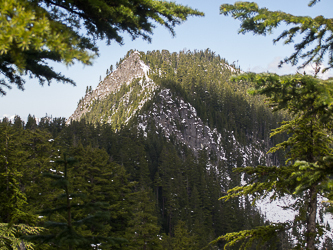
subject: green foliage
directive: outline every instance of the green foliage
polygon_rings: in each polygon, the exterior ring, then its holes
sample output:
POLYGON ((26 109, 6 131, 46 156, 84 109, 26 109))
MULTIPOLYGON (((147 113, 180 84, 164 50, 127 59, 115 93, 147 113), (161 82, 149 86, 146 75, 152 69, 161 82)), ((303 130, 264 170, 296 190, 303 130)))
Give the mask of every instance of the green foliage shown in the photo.
MULTIPOLYGON (((110 157, 105 150, 91 147, 92 146, 83 147, 81 143, 77 147, 73 147, 70 154, 74 155, 80 164, 74 165, 71 172, 73 179, 72 183, 76 190, 86 194, 86 195, 80 199, 85 203, 97 203, 104 202, 109 214, 109 218, 96 224, 87 226, 83 230, 83 232, 88 233, 92 232, 96 235, 118 237, 125 237, 125 231, 128 226, 129 221, 132 217, 135 204, 132 196, 134 183, 128 181, 129 177, 124 168, 114 162, 110 162, 110 157)), ((83 211, 77 211, 76 218, 80 219, 85 216, 85 210, 83 211)), ((102 243, 102 247, 106 248, 109 246, 102 243)), ((120 243, 116 241, 113 243, 120 243)))
MULTIPOLYGON (((286 166, 272 167, 259 166, 255 168, 246 167, 238 171, 250 174, 250 182, 243 186, 232 189, 221 199, 228 199, 236 196, 252 194, 256 197, 264 197, 270 194, 272 199, 289 194, 296 194, 297 198, 292 207, 298 214, 288 228, 294 233, 302 227, 304 237, 299 238, 294 247, 298 248, 316 249, 316 241, 322 233, 322 226, 317 225, 316 217, 317 213, 318 193, 332 199, 331 181, 332 137, 332 84, 331 80, 324 81, 315 77, 299 75, 283 76, 272 74, 254 74, 250 73, 234 78, 235 81, 249 81, 254 83, 254 88, 249 93, 266 95, 268 104, 274 111, 284 110, 292 115, 291 120, 283 123, 280 127, 272 131, 271 136, 283 133, 291 134, 288 139, 272 148, 269 152, 274 152, 281 149, 286 150, 288 157, 286 161, 286 166)), ((316 64, 316 76, 320 70, 319 66, 324 62, 328 53, 328 65, 323 71, 333 68, 332 53, 332 19, 317 16, 316 18, 296 16, 279 11, 270 11, 265 8, 260 9, 256 3, 238 2, 233 5, 223 4, 220 9, 222 15, 231 15, 242 22, 240 33, 245 33, 251 31, 255 34, 265 35, 284 22, 284 23, 293 27, 282 32, 274 41, 275 42, 285 39, 285 44, 294 43, 294 38, 299 34, 303 35, 302 41, 295 44, 295 52, 279 64, 291 62, 292 66, 298 64, 299 59, 303 59, 301 68, 312 62, 316 64)), ((313 0, 309 2, 310 7, 320 1, 313 0)), ((246 241, 246 236, 241 238, 246 241)), ((227 240, 233 241, 233 237, 227 240)), ((248 233, 244 231, 239 234, 248 233)))
POLYGON ((38 78, 42 86, 46 80, 49 84, 52 79, 73 84, 73 81, 56 72, 43 61, 47 59, 57 62, 61 61, 67 64, 72 64, 75 58, 85 64, 91 64, 92 54, 88 53, 88 50, 92 49, 91 45, 87 46, 73 30, 66 26, 56 18, 52 18, 45 9, 30 1, 14 0, 2 0, 0 3, 0 15, 1 23, 0 27, 2 35, 1 37, 0 58, 0 68, 5 78, 0 81, 0 92, 2 95, 6 94, 4 87, 11 88, 10 84, 15 84, 19 89, 23 90, 24 80, 21 75, 29 75, 38 78))
POLYGON ((25 130, 22 125, 22 121, 16 117, 13 124, 7 120, 3 120, 0 124, 0 153, 1 157, 0 164, 0 187, 1 191, 0 195, 1 203, 1 222, 12 223, 19 221, 31 222, 37 219, 30 213, 35 209, 36 203, 39 199, 38 194, 41 187, 43 187, 43 181, 40 181, 40 173, 46 169, 52 155, 51 151, 52 143, 48 141, 52 136, 45 131, 41 131, 34 126, 34 130, 25 130), (29 199, 30 204, 27 204, 27 199, 29 199))
POLYGON ((129 222, 129 228, 127 231, 127 238, 129 242, 126 246, 126 249, 161 249, 161 236, 159 235, 160 227, 158 226, 156 213, 155 209, 155 205, 149 197, 149 193, 143 189, 135 194, 134 203, 135 207, 133 213, 133 218, 129 222))
POLYGON ((25 240, 21 240, 20 236, 27 235, 34 235, 38 234, 44 230, 43 228, 37 227, 32 227, 24 224, 20 224, 10 225, 6 223, 0 223, 0 249, 3 250, 9 250, 18 248, 21 249, 34 249, 34 244, 25 240))
MULTIPOLYGON (((254 74, 251 73, 236 77, 232 80, 243 80, 257 83, 254 90, 253 89, 252 94, 259 94, 268 96, 269 105, 275 110, 279 110, 283 109, 293 115, 304 114, 308 117, 318 113, 320 119, 331 119, 331 110, 330 105, 332 102, 333 81, 331 80, 324 81, 312 76, 299 74, 293 75, 279 76, 275 74, 254 74), (310 109, 307 113, 303 113, 305 109, 310 109)), ((329 120, 321 120, 321 122, 329 123, 329 120)))
MULTIPOLYGON (((253 246, 254 243, 257 246, 256 249, 262 249, 265 242, 272 241, 275 237, 275 241, 277 241, 276 235, 280 232, 285 230, 287 224, 280 223, 282 224, 274 224, 265 226, 261 226, 254 229, 249 230, 245 230, 238 232, 229 233, 225 235, 218 238, 210 243, 210 245, 214 244, 221 240, 228 242, 224 245, 224 249, 228 249, 230 247, 236 246, 241 242, 243 243, 237 248, 241 250, 247 249, 253 246)), ((273 242, 273 244, 267 245, 266 244, 265 249, 276 249, 276 242, 273 242)), ((208 247, 204 248, 205 249, 208 247)))
MULTIPOLYGON (((280 62, 280 65, 289 62, 293 65, 298 64, 300 58, 305 60, 300 67, 304 67, 310 63, 313 62, 317 64, 324 62, 326 56, 328 53, 328 66, 323 71, 333 68, 333 59, 332 55, 333 41, 333 27, 332 18, 326 18, 320 15, 314 18, 307 16, 297 16, 280 11, 270 11, 266 8, 259 8, 257 4, 253 2, 236 2, 234 5, 226 4, 221 5, 220 9, 220 13, 226 15, 231 15, 232 17, 241 21, 241 26, 239 33, 253 32, 254 34, 265 35, 271 33, 272 31, 283 23, 292 27, 282 32, 274 41, 274 43, 283 40, 285 44, 294 43, 294 38, 298 35, 302 35, 304 39, 294 45, 295 51, 292 55, 280 62)), ((309 7, 313 5, 319 1, 314 0, 309 3, 309 7)))
MULTIPOLYGON (((301 206, 297 205, 299 201, 297 198, 293 206, 299 213, 299 220, 306 224, 306 248, 315 250, 315 240, 321 231, 316 229, 317 195, 321 194, 327 197, 331 197, 331 183, 332 135, 331 131, 332 107, 332 80, 321 80, 315 77, 299 75, 289 76, 278 76, 274 74, 257 74, 249 73, 233 78, 234 81, 249 81, 254 83, 253 94, 261 94, 267 97, 266 102, 274 111, 285 110, 292 115, 293 119, 284 123, 278 128, 272 131, 271 136, 282 133, 287 133, 291 135, 287 140, 272 147, 268 153, 274 152, 281 149, 288 150, 287 155, 286 166, 269 167, 263 166, 240 168, 235 171, 245 173, 250 176, 249 181, 246 185, 233 188, 229 190, 227 195, 221 198, 226 200, 240 196, 254 195, 253 203, 257 199, 269 195, 271 200, 290 194, 298 194, 305 205, 305 209, 301 206), (301 218, 302 213, 306 214, 306 219, 301 218)), ((244 231, 236 235, 242 239, 247 239, 248 232, 244 231)), ((226 237, 220 238, 234 242, 231 234, 232 238, 226 237)), ((297 223, 288 227, 284 230, 297 227, 297 223)), ((299 245, 304 246, 304 242, 298 241, 299 245)), ((268 239, 264 233, 262 239, 268 239)), ((260 230, 255 238, 260 237, 260 230)))
MULTIPOLYGON (((133 229, 132 220, 147 213, 138 208, 137 202, 141 200, 133 190, 133 185, 128 181, 137 181, 136 187, 155 191, 146 197, 155 197, 149 199, 156 207, 157 214, 151 213, 158 219, 154 227, 154 223, 146 224, 147 228, 160 228, 158 235, 167 234, 163 236, 161 244, 169 244, 175 236, 174 232, 179 220, 185 221, 187 229, 195 239, 197 248, 202 247, 219 235, 239 229, 247 229, 251 225, 259 225, 263 220, 257 212, 253 211, 249 203, 244 210, 238 202, 228 202, 224 203, 218 200, 221 195, 221 183, 227 188, 226 183, 220 180, 221 176, 216 176, 215 171, 207 172, 205 162, 207 158, 203 152, 199 164, 191 151, 185 147, 177 147, 166 140, 162 135, 155 132, 154 126, 150 127, 152 133, 148 133, 147 139, 134 127, 124 127, 117 133, 112 132, 111 125, 91 125, 82 120, 64 128, 60 136, 72 147, 71 155, 81 161, 73 174, 76 184, 82 192, 91 193, 86 199, 96 199, 101 200, 105 199, 110 202, 111 220, 107 222, 106 228, 95 233, 125 238, 131 243, 133 229), (105 165, 100 167, 111 174, 99 185, 100 178, 95 177, 97 172, 92 171, 92 163, 97 165, 106 160, 107 156, 98 157, 98 144, 108 150, 113 168, 108 169, 105 165), (95 189, 89 189, 88 180, 98 185, 95 189), (134 217, 133 213, 139 213, 134 217)), ((112 246, 116 249, 123 249, 128 244, 122 243, 117 246, 112 246)), ((221 175, 227 174, 222 171, 230 171, 220 166, 221 175)), ((134 228, 139 225, 135 223, 134 228)))
POLYGON ((30 237, 28 239, 50 244, 59 248, 65 247, 69 249, 78 248, 88 244, 105 242, 113 244, 122 239, 111 238, 98 235, 84 233, 80 233, 80 229, 83 225, 91 227, 109 218, 109 214, 107 211, 107 205, 102 202, 90 200, 90 202, 82 203, 85 195, 81 192, 76 193, 72 193, 73 188, 71 183, 70 170, 77 161, 73 158, 68 158, 65 153, 63 159, 57 159, 56 162, 64 165, 63 172, 58 170, 57 174, 45 174, 45 176, 54 180, 50 185, 65 191, 59 194, 57 198, 58 202, 57 207, 43 210, 41 214, 45 216, 56 218, 61 221, 47 221, 44 226, 49 229, 50 234, 30 237), (83 217, 81 213, 89 215, 84 217, 83 217))
POLYGON ((167 28, 174 36, 174 27, 184 21, 190 16, 203 16, 202 12, 171 2, 151 0, 147 1, 114 1, 110 3, 106 1, 86 1, 82 2, 37 0, 38 1, 8 0, 0 0, 0 27, 1 33, 0 44, 0 69, 4 76, 0 83, 0 94, 5 95, 4 87, 11 88, 10 84, 14 84, 23 91, 24 80, 21 75, 27 75, 38 78, 41 85, 47 81, 49 85, 52 79, 66 83, 76 84, 71 80, 54 71, 45 61, 62 62, 69 66, 76 60, 88 65, 92 64, 92 59, 99 53, 95 43, 96 39, 105 39, 108 45, 113 41, 123 44, 122 32, 128 32, 133 39, 140 37, 150 41, 155 22, 167 28), (82 32, 82 25, 87 33, 82 32))
POLYGON ((191 250, 198 249, 197 244, 198 246, 197 237, 188 231, 186 224, 182 221, 178 221, 177 225, 175 226, 174 233, 174 237, 170 237, 167 241, 167 246, 165 243, 164 249, 185 250, 191 250))
POLYGON ((23 177, 20 167, 24 163, 20 160, 25 156, 25 152, 21 148, 21 143, 19 134, 11 127, 9 121, 3 121, 0 125, 1 146, 0 150, 1 156, 0 189, 1 213, 1 222, 8 223, 16 222, 23 217, 26 217, 27 215, 23 208, 26 203, 26 196, 20 189, 19 180, 23 177))
POLYGON ((145 89, 141 86, 146 84, 146 79, 134 79, 129 85, 123 84, 118 91, 116 91, 107 96, 107 98, 103 100, 97 100, 93 101, 89 108, 89 112, 85 114, 83 118, 92 123, 98 123, 96 122, 107 123, 111 123, 114 130, 119 129, 128 122, 128 118, 133 116, 133 115, 138 109, 139 105, 147 99, 153 94, 151 90, 145 89))

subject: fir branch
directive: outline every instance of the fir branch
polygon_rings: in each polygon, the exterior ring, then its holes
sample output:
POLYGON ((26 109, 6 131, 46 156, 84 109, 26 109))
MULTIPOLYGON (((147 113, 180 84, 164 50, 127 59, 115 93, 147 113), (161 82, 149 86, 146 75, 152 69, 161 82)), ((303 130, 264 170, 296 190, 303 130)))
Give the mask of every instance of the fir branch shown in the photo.
MULTIPOLYGON (((283 23, 292 27, 282 32, 274 41, 274 43, 284 39, 284 44, 289 44, 294 43, 294 38, 298 35, 304 36, 303 37, 302 41, 294 45, 295 51, 292 55, 280 62, 280 66, 284 63, 290 63, 295 66, 299 63, 299 59, 306 59, 298 68, 303 68, 311 62, 318 63, 323 63, 325 54, 332 54, 333 42, 332 34, 333 30, 333 23, 331 18, 325 18, 322 16, 318 16, 314 18, 307 16, 297 16, 280 11, 270 11, 266 8, 260 8, 256 3, 250 2, 237 2, 233 5, 229 4, 222 4, 220 8, 220 13, 226 16, 231 15, 233 18, 241 21, 239 33, 244 34, 248 32, 252 32, 255 34, 264 35, 269 34, 275 29, 283 23), (314 49, 307 50, 309 45, 314 45, 314 49)), ((329 69, 333 68, 333 58, 328 56, 328 66, 321 71, 324 72, 329 69)), ((309 4, 309 6, 313 6, 319 0, 312 0, 309 4)))
MULTIPOLYGON (((220 241, 225 241, 226 243, 223 249, 227 249, 239 243, 242 243, 238 249, 245 250, 251 247, 255 241, 257 245, 262 245, 266 242, 274 240, 277 241, 276 236, 280 233, 292 228, 289 223, 273 223, 270 225, 257 227, 257 228, 249 230, 245 230, 238 232, 229 233, 225 235, 219 237, 215 240, 209 243, 210 244, 202 249, 208 249, 208 247, 216 244, 220 241)), ((269 249, 276 249, 276 245, 272 244, 269 249)))

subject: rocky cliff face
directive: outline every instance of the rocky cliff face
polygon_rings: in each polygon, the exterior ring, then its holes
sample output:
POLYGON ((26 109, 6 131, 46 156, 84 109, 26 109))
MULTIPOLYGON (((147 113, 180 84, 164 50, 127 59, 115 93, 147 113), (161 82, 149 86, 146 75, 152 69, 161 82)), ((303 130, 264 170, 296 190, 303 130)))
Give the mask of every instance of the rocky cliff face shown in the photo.
POLYGON ((149 67, 144 64, 140 57, 139 52, 135 51, 128 58, 123 61, 115 71, 110 73, 102 82, 100 82, 96 89, 91 92, 88 92, 82 100, 81 100, 73 114, 69 117, 68 122, 72 120, 79 120, 87 113, 91 111, 91 107, 94 101, 102 101, 109 95, 118 91, 122 85, 128 85, 135 79, 146 77, 146 81, 149 85, 153 84, 148 75, 149 71, 149 67))
POLYGON ((226 165, 231 163, 236 167, 243 167, 254 164, 264 164, 272 160, 261 149, 266 147, 262 140, 248 145, 241 145, 236 139, 232 131, 224 131, 226 136, 222 136, 215 128, 211 129, 197 114, 196 110, 191 104, 186 102, 178 96, 173 96, 169 89, 162 89, 157 93, 159 101, 153 103, 153 108, 142 114, 138 115, 138 127, 146 134, 152 131, 147 130, 149 120, 153 120, 156 128, 156 132, 161 131, 166 138, 170 140, 171 136, 175 139, 176 143, 186 145, 197 155, 199 151, 204 150, 209 154, 209 161, 207 164, 207 170, 218 164, 226 165), (233 150, 224 150, 227 143, 233 150))

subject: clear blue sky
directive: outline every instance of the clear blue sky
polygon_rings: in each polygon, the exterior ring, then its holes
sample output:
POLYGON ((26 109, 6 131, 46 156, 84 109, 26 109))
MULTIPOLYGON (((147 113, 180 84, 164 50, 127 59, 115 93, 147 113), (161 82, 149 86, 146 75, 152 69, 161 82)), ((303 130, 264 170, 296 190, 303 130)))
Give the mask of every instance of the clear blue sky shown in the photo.
MULTIPOLYGON (((242 70, 259 72, 266 71, 275 72, 280 74, 295 73, 296 69, 286 65, 281 69, 277 69, 277 64, 279 60, 291 54, 294 46, 281 43, 274 45, 272 40, 283 30, 283 26, 267 37, 255 36, 249 33, 245 35, 238 34, 240 22, 230 17, 226 17, 219 14, 219 6, 224 3, 233 3, 237 1, 197 0, 176 0, 175 2, 197 9, 205 13, 205 17, 193 17, 176 28, 176 36, 172 37, 169 31, 162 27, 157 27, 154 32, 152 43, 148 43, 140 39, 132 41, 129 37, 125 35, 125 45, 121 46, 115 43, 107 47, 104 41, 99 42, 100 56, 94 60, 93 66, 84 66, 78 63, 68 68, 60 64, 54 64, 54 68, 72 79, 77 83, 76 87, 71 85, 54 82, 49 86, 40 86, 36 80, 28 79, 25 85, 25 91, 20 91, 15 86, 7 91, 7 95, 0 98, 0 119, 4 116, 12 117, 17 114, 25 121, 29 113, 41 118, 47 114, 56 117, 69 117, 74 111, 80 98, 85 94, 86 86, 92 86, 93 90, 97 86, 100 76, 105 77, 106 69, 113 65, 131 49, 136 49, 144 52, 148 51, 165 49, 171 52, 178 52, 184 49, 195 50, 204 50, 208 48, 226 59, 229 63, 236 62, 242 70)), ((297 15, 305 15, 314 17, 320 15, 327 17, 333 17, 333 0, 322 0, 311 9, 307 5, 310 0, 261 0, 257 2, 260 7, 266 7, 271 10, 280 10, 297 15)), ((328 74, 333 75, 332 70, 328 74)))

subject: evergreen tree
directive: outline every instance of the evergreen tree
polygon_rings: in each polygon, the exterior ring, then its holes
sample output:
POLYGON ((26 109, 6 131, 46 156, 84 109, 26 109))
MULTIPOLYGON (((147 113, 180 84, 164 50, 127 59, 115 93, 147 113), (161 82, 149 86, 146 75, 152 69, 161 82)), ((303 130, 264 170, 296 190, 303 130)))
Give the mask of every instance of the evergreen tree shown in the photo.
POLYGON ((95 45, 96 39, 106 39, 108 45, 113 41, 123 44, 122 32, 128 32, 133 39, 141 37, 150 41, 155 21, 170 30, 174 35, 174 27, 184 21, 190 16, 203 16, 202 12, 171 2, 165 2, 153 0, 136 2, 134 5, 131 1, 114 1, 110 3, 106 1, 91 1, 77 2, 67 1, 55 2, 47 0, 28 1, 20 0, 1 0, 0 5, 0 21, 2 33, 0 40, 0 69, 5 78, 0 83, 0 94, 6 94, 4 88, 11 88, 10 84, 15 84, 21 91, 25 82, 22 75, 27 75, 38 78, 41 85, 54 79, 66 83, 75 84, 72 80, 56 72, 45 62, 48 60, 65 63, 67 65, 73 64, 75 59, 87 65, 91 65, 93 57, 98 55, 98 49, 95 45), (83 25, 86 33, 82 32, 81 25, 83 25))
POLYGON ((34 214, 41 209, 45 205, 44 194, 51 190, 48 181, 44 178, 41 173, 49 171, 50 167, 50 162, 53 158, 55 154, 55 149, 53 139, 51 134, 47 131, 38 129, 34 130, 28 130, 26 129, 22 135, 24 139, 19 149, 26 153, 24 158, 23 154, 21 159, 23 162, 21 169, 22 176, 20 179, 20 188, 26 195, 28 204, 25 207, 26 210, 34 214))
MULTIPOLYGON (((43 157, 36 159, 36 155, 40 149, 44 149, 42 145, 49 144, 47 135, 41 136, 44 142, 40 143, 33 134, 41 132, 37 130, 33 132, 29 130, 24 130, 22 120, 16 116, 14 120, 14 124, 5 119, 0 124, 0 204, 0 249, 13 249, 19 247, 19 249, 33 249, 34 244, 19 237, 38 234, 44 229, 37 227, 31 225, 37 224, 37 217, 33 215, 34 210, 32 204, 36 205, 30 195, 35 181, 40 173, 41 167, 39 164, 45 160, 43 157), (34 179, 29 175, 34 171, 34 179)), ((43 183, 39 183, 41 189, 43 187, 43 183)), ((50 154, 52 150, 47 150, 47 153, 50 154)), ((50 160, 48 154, 46 161, 50 160)))
MULTIPOLYGON (((128 223, 132 215, 134 202, 132 196, 132 188, 134 184, 128 182, 128 176, 123 168, 117 164, 110 161, 110 157, 104 149, 92 148, 91 146, 83 147, 80 142, 79 145, 71 149, 71 153, 80 163, 73 166, 71 173, 73 176, 73 186, 81 192, 86 194, 82 200, 87 203, 103 202, 107 204, 107 208, 110 214, 110 219, 101 222, 97 225, 93 225, 85 228, 85 231, 89 231, 99 235, 107 236, 111 235, 115 237, 125 237, 126 228, 128 227, 128 223)), ((82 212, 79 216, 85 216, 82 212)))
MULTIPOLYGON (((253 32, 254 34, 265 35, 269 33, 283 23, 291 26, 290 28, 282 32, 273 42, 277 42, 284 39, 285 44, 295 43, 295 38, 298 34, 303 36, 299 43, 294 44, 295 50, 293 54, 279 63, 281 64, 290 62, 293 66, 299 64, 299 59, 305 59, 301 66, 304 67, 310 63, 321 64, 325 59, 325 55, 329 54, 327 67, 322 70, 324 72, 329 69, 333 68, 333 59, 332 55, 333 51, 333 41, 332 36, 333 30, 332 19, 320 15, 314 18, 307 16, 297 16, 280 11, 271 11, 266 8, 259 8, 257 4, 253 2, 237 2, 233 5, 229 4, 222 4, 220 8, 220 13, 226 15, 226 16, 230 14, 233 18, 238 19, 242 22, 239 33, 253 32)), ((321 0, 311 0, 309 4, 310 7, 321 0)))
POLYGON ((56 170, 56 174, 44 174, 48 177, 54 180, 52 184, 57 187, 63 190, 57 198, 58 202, 57 207, 44 210, 40 214, 46 215, 50 218, 57 218, 61 221, 49 221, 45 223, 45 227, 49 229, 50 234, 27 237, 28 239, 42 243, 46 243, 59 249, 68 249, 93 248, 92 244, 99 244, 104 242, 113 244, 119 239, 92 234, 81 234, 79 229, 83 226, 91 226, 100 223, 109 217, 109 213, 107 211, 107 205, 100 202, 89 202, 82 205, 82 198, 84 198, 83 192, 73 193, 73 187, 71 181, 73 177, 70 176, 70 170, 77 161, 73 158, 67 157, 65 153, 62 159, 56 159, 57 164, 63 165, 64 169, 56 170), (89 215, 83 218, 79 214, 84 212, 89 215))
POLYGON ((38 234, 43 231, 43 228, 33 227, 30 226, 25 224, 9 225, 8 223, 0 223, 0 249, 5 250, 20 249, 18 250, 30 249, 34 249, 36 245, 32 243, 22 239, 21 237, 23 236, 30 235, 34 235, 38 234))
MULTIPOLYGON (((327 67, 323 69, 322 73, 333 67, 332 52, 332 29, 331 19, 320 16, 313 18, 306 16, 296 16, 279 11, 270 11, 266 8, 259 8, 256 3, 238 2, 233 5, 227 4, 220 5, 221 14, 227 15, 231 14, 236 19, 242 20, 240 33, 252 32, 256 34, 265 35, 284 22, 292 27, 282 32, 274 41, 275 42, 285 39, 285 44, 294 43, 294 38, 299 34, 304 36, 301 42, 295 44, 295 50, 293 54, 281 61, 280 65, 289 62, 293 65, 297 65, 300 59, 306 59, 301 63, 300 69, 313 62, 316 66, 315 77, 297 75, 280 77, 274 74, 247 74, 238 78, 238 80, 247 80, 255 83, 255 89, 253 93, 266 95, 268 102, 273 110, 285 110, 292 115, 291 120, 272 132, 272 136, 287 132, 291 135, 288 139, 272 148, 269 152, 274 152, 280 149, 285 149, 288 153, 288 158, 285 166, 275 167, 259 166, 255 168, 245 168, 239 171, 247 173, 251 176, 250 182, 245 186, 231 189, 225 199, 243 195, 253 194, 257 197, 264 197, 269 195, 273 199, 289 194, 299 195, 293 207, 299 212, 294 221, 283 224, 277 224, 223 236, 220 238, 228 241, 228 245, 232 245, 237 241, 246 239, 250 240, 242 245, 248 247, 254 239, 259 238, 264 241, 268 240, 279 232, 290 228, 295 232, 297 228, 305 228, 304 238, 298 240, 296 247, 306 246, 307 249, 316 249, 316 240, 321 231, 317 229, 316 220, 318 193, 332 199, 330 177, 332 173, 330 169, 332 156, 331 146, 332 142, 331 126, 332 112, 332 81, 322 81, 316 78, 320 70, 320 64, 326 60, 325 53, 329 54, 327 67)), ((309 2, 310 7, 320 1, 313 0, 309 2)))
POLYGON ((24 207, 27 203, 27 199, 25 193, 21 190, 20 183, 21 178, 23 177, 22 168, 24 161, 27 157, 26 152, 22 148, 22 140, 24 139, 23 132, 24 132, 22 128, 18 131, 13 128, 10 121, 5 118, 0 124, 0 204, 1 202, 0 211, 0 221, 3 223, 14 223, 27 220, 31 216, 25 211, 24 207))
POLYGON ((318 193, 331 198, 332 152, 331 146, 332 140, 331 126, 332 122, 333 82, 329 80, 320 80, 314 77, 301 75, 287 76, 280 76, 273 74, 258 74, 248 73, 232 79, 237 80, 243 80, 255 83, 252 93, 266 95, 268 104, 274 111, 285 110, 292 115, 292 119, 273 131, 270 136, 286 132, 291 135, 288 139, 272 148, 269 152, 274 152, 281 149, 288 150, 286 164, 285 166, 263 166, 240 168, 235 171, 244 172, 250 176, 249 182, 245 185, 229 190, 227 195, 222 198, 227 200, 234 197, 253 194, 254 200, 268 196, 273 200, 283 196, 293 194, 298 195, 293 206, 298 212, 297 220, 284 223, 279 223, 237 233, 231 233, 219 238, 228 241, 227 246, 231 245, 240 240, 246 240, 242 247, 249 247, 255 239, 266 241, 280 232, 295 228, 300 224, 305 226, 305 240, 297 241, 297 247, 305 247, 312 250, 316 249, 316 241, 319 234, 317 227, 317 219, 318 193))
POLYGON ((135 205, 133 213, 133 218, 129 222, 129 227, 126 233, 126 237, 129 242, 124 249, 142 249, 146 250, 151 249, 162 249, 161 244, 160 227, 158 226, 158 222, 155 209, 155 204, 150 198, 150 192, 145 191, 145 189, 142 189, 133 195, 135 195, 134 201, 135 205))
POLYGON ((198 249, 197 237, 188 231, 186 224, 182 221, 178 221, 177 225, 175 226, 174 233, 174 237, 170 238, 169 241, 171 241, 167 249, 182 250, 191 250, 198 249))
POLYGON ((27 120, 27 122, 25 128, 31 130, 33 130, 37 128, 37 124, 35 116, 31 116, 29 113, 27 120))

